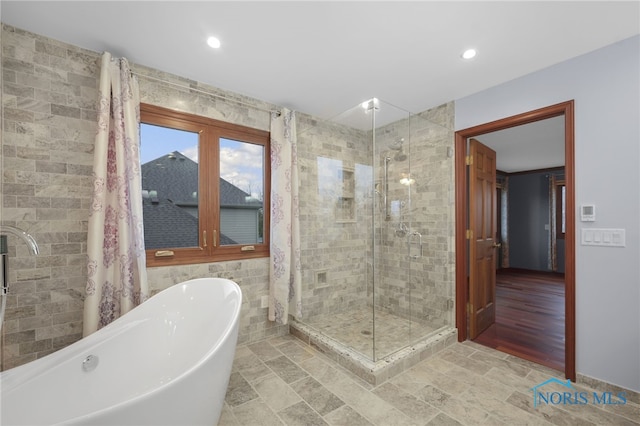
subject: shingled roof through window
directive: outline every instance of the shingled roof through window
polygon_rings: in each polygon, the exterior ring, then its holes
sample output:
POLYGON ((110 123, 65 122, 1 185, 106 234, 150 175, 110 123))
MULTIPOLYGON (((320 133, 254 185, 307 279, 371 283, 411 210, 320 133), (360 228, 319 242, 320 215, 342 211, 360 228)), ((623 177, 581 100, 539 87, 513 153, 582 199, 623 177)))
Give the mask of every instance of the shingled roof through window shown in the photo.
MULTIPOLYGON (((171 200, 174 204, 182 206, 197 205, 198 199, 198 164, 178 151, 176 151, 141 164, 143 190, 156 191, 158 199, 171 200)), ((220 201, 221 207, 262 208, 262 201, 254 199, 246 192, 220 177, 220 201)))
MULTIPOLYGON (((177 150, 145 163, 141 166, 143 190, 155 192, 154 197, 143 198, 143 205, 145 245, 147 249, 190 247, 198 247, 198 221, 197 217, 198 195, 198 164, 177 150)), ((221 208, 248 208, 257 209, 262 208, 262 201, 251 198, 249 194, 220 177, 220 186, 221 208)), ((238 243, 224 234, 220 234, 220 245, 232 245, 238 243)))

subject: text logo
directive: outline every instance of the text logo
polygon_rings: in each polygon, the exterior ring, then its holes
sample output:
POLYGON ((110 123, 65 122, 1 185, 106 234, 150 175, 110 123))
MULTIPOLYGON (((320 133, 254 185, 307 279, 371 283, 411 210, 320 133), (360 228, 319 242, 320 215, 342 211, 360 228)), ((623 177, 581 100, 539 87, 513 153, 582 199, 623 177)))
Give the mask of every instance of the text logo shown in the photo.
POLYGON ((551 378, 539 384, 532 388, 534 399, 534 408, 541 404, 552 405, 585 405, 589 404, 602 405, 622 405, 626 404, 626 392, 619 392, 615 393, 611 392, 583 391, 578 391, 567 378, 566 382, 556 378, 551 378), (543 387, 555 383, 567 388, 559 391, 547 391, 542 389, 543 387))

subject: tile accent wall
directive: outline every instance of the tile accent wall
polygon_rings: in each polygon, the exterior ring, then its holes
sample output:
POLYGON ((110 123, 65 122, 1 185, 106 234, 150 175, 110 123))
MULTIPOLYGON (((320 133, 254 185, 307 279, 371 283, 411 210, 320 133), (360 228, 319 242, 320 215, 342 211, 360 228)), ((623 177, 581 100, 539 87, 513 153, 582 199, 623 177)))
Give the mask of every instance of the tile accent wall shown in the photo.
MULTIPOLYGON (((0 221, 17 226, 33 234, 40 246, 41 254, 36 257, 29 256, 25 246, 10 237, 10 293, 2 332, 1 369, 14 367, 51 353, 80 339, 82 334, 83 297, 86 278, 86 243, 95 132, 97 92, 100 54, 8 26, 2 25, 2 156, 0 164, 2 177, 0 221)), ((190 87, 196 90, 183 89, 140 76, 141 101, 261 129, 269 128, 269 104, 227 92, 189 80, 132 64, 136 73, 190 87), (206 95, 200 91, 212 93, 217 96, 206 95)), ((287 333, 288 326, 275 326, 267 320, 266 309, 260 307, 260 297, 268 293, 268 262, 265 258, 238 262, 224 262, 186 267, 149 268, 150 287, 155 292, 186 279, 204 276, 222 276, 236 280, 243 289, 243 305, 240 328, 240 343, 287 333)))
POLYGON ((11 368, 55 351, 81 338, 84 288, 86 280, 86 237, 95 133, 98 66, 95 53, 62 44, 12 27, 2 26, 2 105, 3 111, 2 146, 2 222, 27 230, 37 239, 41 254, 36 257, 28 255, 26 246, 13 238, 9 239, 10 293, 2 333, 2 369, 11 368))
MULTIPOLYGON (((337 199, 343 195, 342 185, 338 176, 344 168, 355 171, 356 164, 366 165, 371 163, 371 153, 366 132, 330 122, 317 120, 298 113, 298 159, 300 175, 300 213, 303 302, 303 313, 305 320, 321 314, 331 314, 367 305, 368 279, 371 274, 371 262, 366 255, 366 237, 371 227, 366 218, 356 211, 353 220, 338 220, 337 199)), ((371 204, 361 192, 354 194, 358 204, 371 204)))
MULTIPOLYGON (((17 226, 32 233, 40 244, 41 256, 29 257, 26 247, 10 238, 10 294, 2 333, 1 368, 6 369, 25 363, 69 345, 81 338, 84 287, 88 208, 90 198, 100 54, 5 25, 2 29, 2 190, 1 219, 3 223, 17 226)), ((332 194, 324 193, 317 158, 340 159, 348 170, 358 164, 370 164, 371 153, 365 149, 370 133, 325 123, 300 113, 298 125, 301 185, 301 212, 304 273, 303 280, 306 315, 339 311, 344 307, 368 303, 360 295, 371 291, 365 278, 371 274, 371 264, 363 254, 367 249, 359 236, 371 227, 364 220, 336 223, 332 194)), ((406 266, 394 259, 388 273, 389 287, 380 292, 383 305, 400 313, 407 312, 407 299, 394 295, 408 285, 423 292, 412 292, 414 310, 417 305, 424 316, 437 325, 452 324, 452 311, 448 302, 453 296, 453 269, 452 236, 453 204, 448 191, 452 191, 453 161, 446 158, 446 148, 452 145, 453 104, 448 104, 422 114, 424 125, 412 125, 412 161, 423 161, 425 180, 417 183, 423 198, 414 198, 412 215, 423 218, 415 224, 429 242, 423 264, 411 265, 412 277, 408 282, 406 266)), ((270 104, 132 63, 132 69, 138 74, 142 101, 260 129, 269 129, 270 104)), ((267 320, 266 308, 260 308, 260 298, 268 293, 268 262, 265 258, 238 262, 224 262, 183 267, 148 268, 149 282, 153 293, 190 278, 205 276, 224 276, 240 283, 244 296, 239 340, 244 343, 287 333, 288 326, 275 326, 267 320)), ((398 248, 386 234, 386 249, 394 253, 398 248)), ((383 134, 393 136, 393 129, 387 128, 383 134)), ((363 204, 375 202, 361 198, 363 204)))

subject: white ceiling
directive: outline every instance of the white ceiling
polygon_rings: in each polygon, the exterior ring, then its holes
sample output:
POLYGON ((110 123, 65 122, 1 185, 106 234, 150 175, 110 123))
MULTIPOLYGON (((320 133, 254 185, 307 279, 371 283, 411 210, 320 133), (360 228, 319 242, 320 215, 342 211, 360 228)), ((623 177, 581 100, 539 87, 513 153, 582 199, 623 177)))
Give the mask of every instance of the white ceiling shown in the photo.
POLYGON ((97 52, 107 51, 130 61, 323 118, 330 118, 373 97, 412 112, 420 112, 605 46, 640 33, 640 1, 473 1, 469 2, 451 1, 352 1, 280 1, 195 1, 2 1, 0 5, 0 19, 5 23, 97 52), (479 50, 476 59, 465 62, 459 56, 469 46, 479 50), (222 40, 221 49, 213 50, 205 44, 211 34, 222 40))
POLYGON ((565 158, 565 147, 564 116, 560 116, 477 136, 476 139, 493 149, 497 154, 496 169, 509 173, 559 167, 564 166, 565 158))

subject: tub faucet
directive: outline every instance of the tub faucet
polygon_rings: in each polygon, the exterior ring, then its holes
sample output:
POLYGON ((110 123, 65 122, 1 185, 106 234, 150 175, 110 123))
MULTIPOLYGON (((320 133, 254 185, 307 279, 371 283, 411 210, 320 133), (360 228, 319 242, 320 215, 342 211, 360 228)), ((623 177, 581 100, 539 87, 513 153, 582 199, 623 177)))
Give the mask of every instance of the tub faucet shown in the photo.
POLYGON ((26 243, 32 255, 39 255, 39 248, 37 243, 33 236, 26 232, 16 227, 8 225, 0 225, 0 235, 7 233, 11 234, 20 238, 26 243))
POLYGON ((8 290, 8 253, 7 234, 13 235, 23 240, 28 247, 31 254, 34 255, 39 255, 39 248, 35 239, 28 233, 16 227, 8 225, 0 225, 0 295, 6 295, 8 290))

